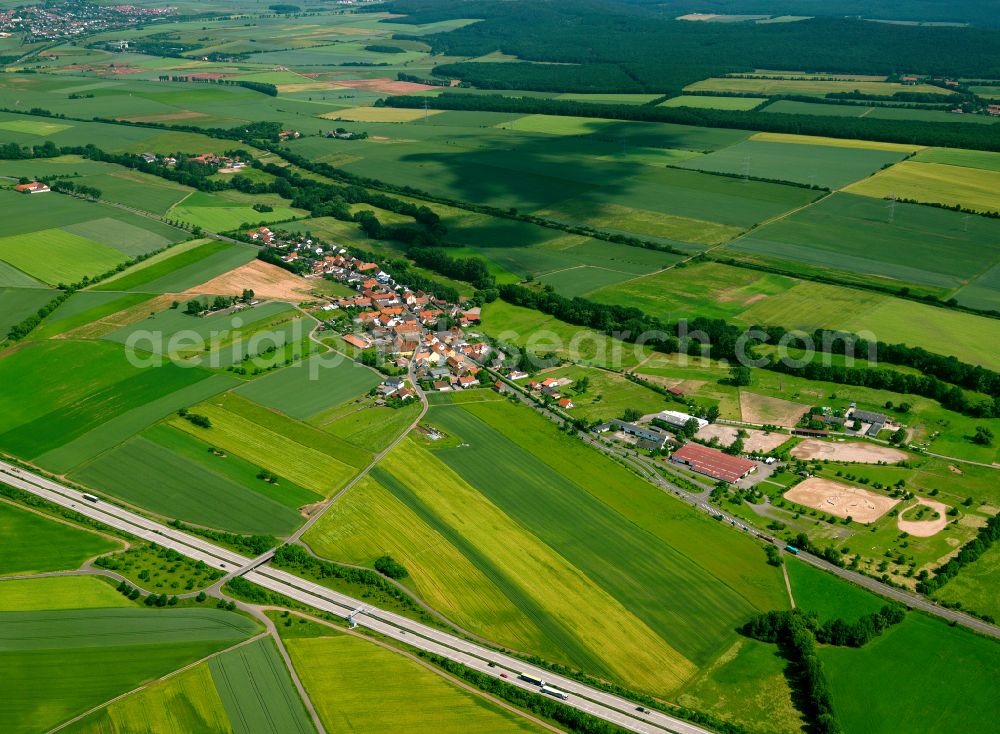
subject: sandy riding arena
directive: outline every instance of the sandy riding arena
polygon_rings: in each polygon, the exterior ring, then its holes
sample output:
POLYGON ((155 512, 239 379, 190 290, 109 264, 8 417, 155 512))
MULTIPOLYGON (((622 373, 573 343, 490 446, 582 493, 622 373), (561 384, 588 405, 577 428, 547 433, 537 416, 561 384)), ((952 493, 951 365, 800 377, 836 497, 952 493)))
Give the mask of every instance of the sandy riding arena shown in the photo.
MULTIPOLYGON (((790 438, 787 434, 779 433, 767 433, 763 431, 754 429, 744 429, 749 434, 744 440, 744 451, 750 453, 757 453, 761 454, 768 453, 779 446, 790 438)), ((720 446, 730 446, 738 435, 738 427, 718 424, 710 424, 697 431, 696 438, 710 442, 712 438, 718 438, 720 446)))
POLYGON ((297 302, 309 299, 310 285, 308 281, 281 268, 259 260, 254 260, 231 271, 187 291, 188 294, 206 294, 240 296, 245 288, 253 290, 256 298, 264 298, 297 302))
POLYGON ((881 462, 892 464, 908 459, 909 455, 903 451, 885 446, 860 442, 846 443, 830 442, 813 439, 808 439, 795 446, 790 452, 792 456, 802 459, 828 459, 832 461, 840 461, 875 464, 881 462))
POLYGON ((866 490, 815 477, 811 477, 800 483, 784 494, 785 499, 841 518, 851 517, 855 521, 863 523, 874 522, 896 505, 899 501, 866 490))
POLYGON ((905 532, 916 537, 929 537, 935 535, 946 527, 949 521, 947 515, 949 507, 942 503, 923 498, 917 497, 917 503, 906 510, 921 505, 928 507, 936 511, 938 515, 937 519, 929 520, 903 520, 906 511, 901 511, 897 520, 897 525, 900 531, 905 532))

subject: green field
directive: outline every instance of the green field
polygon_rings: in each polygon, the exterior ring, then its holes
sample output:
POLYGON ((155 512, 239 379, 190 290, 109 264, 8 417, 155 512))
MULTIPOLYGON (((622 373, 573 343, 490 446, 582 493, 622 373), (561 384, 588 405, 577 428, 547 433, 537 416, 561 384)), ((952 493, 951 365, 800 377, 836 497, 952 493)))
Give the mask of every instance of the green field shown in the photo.
POLYGON ((805 718, 796 708, 785 672, 787 662, 774 646, 741 637, 711 665, 707 667, 677 696, 676 701, 681 705, 712 713, 729 721, 740 723, 754 731, 764 731, 779 734, 800 734, 804 728, 805 718))
POLYGON ((941 88, 927 84, 908 85, 871 80, 855 80, 787 79, 725 77, 706 79, 687 86, 684 91, 743 93, 769 95, 799 95, 823 97, 831 93, 860 91, 867 94, 889 97, 898 92, 907 92, 941 94, 947 92, 941 88))
POLYGON ((0 336, 6 336, 9 329, 37 311, 55 297, 53 290, 42 288, 4 287, 0 285, 0 336))
POLYGON ((0 502, 0 537, 4 537, 4 552, 0 556, 0 574, 5 575, 37 573, 78 568, 86 559, 121 548, 119 543, 81 528, 48 518, 31 511, 6 502, 0 502))
POLYGON ((394 440, 403 433, 416 418, 420 409, 419 401, 413 400, 401 408, 382 407, 374 406, 356 409, 350 405, 346 410, 340 405, 337 410, 316 416, 312 421, 332 434, 374 453, 382 451, 394 440))
POLYGON ((306 489, 327 496, 342 486, 371 459, 369 453, 327 433, 298 422, 232 394, 228 394, 218 401, 198 405, 192 410, 208 417, 212 423, 211 429, 200 428, 181 418, 172 419, 171 424, 207 443, 288 479, 306 489))
POLYGON ((924 163, 935 163, 991 171, 1000 172, 1000 153, 947 148, 928 148, 917 154, 913 161, 924 163))
POLYGON ((0 689, 6 703, 0 712, 0 727, 7 732, 32 732, 49 728, 133 688, 250 636, 257 626, 246 617, 212 609, 182 609, 169 610, 105 609, 38 612, 13 612, 0 614, 0 661, 5 673, 0 689))
POLYGON ((339 634, 331 637, 288 639, 286 643, 293 662, 328 732, 359 733, 380 731, 404 731, 416 734, 449 734, 453 732, 465 734, 501 734, 541 731, 520 717, 454 685, 416 662, 357 638, 339 634), (372 681, 378 681, 378 706, 372 706, 372 681), (358 675, 359 670, 366 671, 364 676, 358 675))
POLYGON ((166 425, 160 425, 114 448, 73 472, 71 476, 79 481, 166 516, 237 532, 285 535, 292 531, 302 520, 295 508, 317 501, 321 497, 279 474, 276 485, 257 479, 259 467, 224 449, 226 456, 217 456, 209 450, 216 443, 202 441, 197 433, 193 436, 166 425), (139 473, 149 480, 136 483, 132 478, 139 473))
POLYGON ((980 217, 964 218, 960 213, 910 204, 894 204, 856 195, 840 193, 744 236, 729 245, 727 249, 762 259, 801 264, 807 267, 834 269, 861 276, 876 276, 885 282, 918 284, 941 293, 961 286, 993 265, 1000 252, 1000 222, 980 217))
POLYGON ((263 637, 257 641, 228 652, 211 660, 208 665, 215 685, 236 734, 311 734, 315 729, 272 639, 263 637))
POLYGON ((887 734, 904 731, 914 734, 930 734, 945 731, 988 732, 993 730, 992 703, 995 697, 995 672, 1000 662, 1000 643, 992 639, 981 637, 961 627, 949 627, 944 621, 911 611, 904 621, 860 649, 840 648, 821 648, 819 652, 830 684, 835 712, 845 730, 887 734))
POLYGON ((169 216, 194 226, 201 227, 210 232, 224 232, 237 229, 247 224, 282 221, 306 216, 308 212, 290 207, 281 199, 272 195, 257 197, 262 202, 272 206, 272 211, 261 213, 252 208, 253 198, 242 202, 234 195, 230 198, 202 192, 195 192, 169 210, 169 216))
POLYGON ((482 311, 485 331, 495 338, 529 349, 532 354, 554 353, 562 358, 576 362, 619 370, 634 367, 648 355, 649 350, 629 344, 597 332, 566 323, 535 310, 516 306, 498 300, 486 305, 482 311))
POLYGON ((111 608, 116 607, 134 607, 136 603, 129 600, 104 580, 95 576, 63 576, 5 580, 0 585, 0 612, 16 612, 111 608))
POLYGON ((176 411, 217 394, 236 384, 238 380, 227 375, 215 374, 162 396, 152 399, 102 422, 92 429, 38 457, 39 464, 55 472, 64 473, 118 445, 176 411))
POLYGON ((242 386, 236 390, 238 394, 263 405, 280 411, 296 419, 304 420, 368 391, 380 383, 381 379, 373 370, 351 361, 338 352, 328 352, 297 363, 242 386))
POLYGON ((405 442, 306 536, 310 546, 327 557, 369 564, 387 549, 407 567, 419 595, 463 626, 520 649, 529 649, 653 691, 674 690, 721 650, 737 621, 756 605, 779 608, 783 603, 776 577, 749 547, 727 554, 727 565, 697 550, 715 542, 740 545, 745 541, 683 508, 573 440, 556 434, 533 412, 496 400, 434 406, 426 419, 446 433, 449 447, 427 452, 416 439, 405 442), (598 621, 608 637, 595 647, 586 633, 598 621), (601 548, 571 540, 582 535, 601 539, 601 548), (677 590, 667 599, 653 591, 667 586, 677 590), (570 468, 585 464, 590 468, 585 477, 570 468))
POLYGON ((230 734, 234 731, 214 683, 207 664, 200 664, 177 675, 156 683, 115 702, 66 728, 68 734, 131 734, 137 731, 154 732, 158 734, 187 734, 198 731, 207 734, 230 734))
POLYGON ((894 196, 926 203, 934 203, 961 207, 983 212, 1000 211, 997 193, 1000 188, 1000 171, 929 162, 904 161, 848 188, 851 193, 885 199, 894 196))
POLYGON ((841 619, 852 622, 866 614, 878 611, 888 602, 853 584, 843 581, 828 573, 790 557, 786 553, 785 562, 796 607, 806 613, 816 613, 822 621, 841 619))
POLYGON ((75 293, 46 319, 32 335, 36 340, 57 336, 139 305, 152 297, 147 294, 128 294, 94 291, 80 291, 75 293))
POLYGON ((178 363, 187 368, 198 364, 217 369, 240 363, 245 356, 255 357, 264 355, 269 347, 279 348, 303 341, 314 322, 287 303, 272 301, 236 312, 219 312, 203 317, 188 315, 183 307, 167 308, 141 321, 120 328, 103 335, 103 339, 124 344, 132 344, 136 352, 150 354, 149 363, 158 366, 162 363, 178 363))
POLYGON ((136 291, 149 293, 180 292, 205 282, 253 259, 256 251, 251 248, 216 240, 202 241, 195 247, 181 250, 179 246, 129 269, 122 274, 101 283, 95 290, 136 291))
POLYGON ((768 98, 764 97, 735 97, 700 95, 680 95, 660 103, 660 107, 685 107, 705 109, 737 110, 741 111, 750 110, 758 106, 768 98))
POLYGON ((829 188, 839 188, 874 173, 884 166, 904 159, 903 153, 858 148, 854 149, 802 144, 792 144, 762 140, 749 140, 675 165, 681 168, 793 182, 829 188))
POLYGON ((44 229, 32 233, 0 238, 0 258, 33 277, 53 285, 61 283, 68 284, 75 283, 87 276, 94 276, 107 272, 126 260, 123 254, 112 248, 95 241, 69 233, 61 229, 44 229))
POLYGON ((1000 618, 1000 597, 994 592, 1000 584, 1000 547, 994 545, 973 563, 963 568, 958 576, 948 581, 934 596, 938 600, 960 604, 965 608, 981 614, 987 614, 996 619, 1000 618))
POLYGON ((131 365, 121 347, 107 343, 54 340, 30 344, 0 360, 0 383, 19 385, 20 391, 0 394, 0 448, 27 458, 34 458, 70 443, 107 421, 120 419, 119 425, 129 425, 133 416, 144 418, 143 407, 164 400, 169 403, 169 395, 195 386, 208 376, 206 372, 167 364, 155 369, 143 369, 131 365), (60 362, 74 367, 70 370, 51 370, 49 365, 60 362))

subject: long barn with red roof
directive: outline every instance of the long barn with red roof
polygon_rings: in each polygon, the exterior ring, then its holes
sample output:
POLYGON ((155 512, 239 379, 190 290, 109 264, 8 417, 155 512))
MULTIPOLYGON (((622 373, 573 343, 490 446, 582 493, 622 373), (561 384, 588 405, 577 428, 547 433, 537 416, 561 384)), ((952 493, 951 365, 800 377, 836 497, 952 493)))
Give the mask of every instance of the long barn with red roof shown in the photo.
POLYGON ((688 465, 692 470, 710 477, 730 483, 734 483, 745 477, 756 469, 756 463, 740 457, 727 454, 719 450, 693 443, 688 443, 675 451, 671 457, 672 462, 688 465))

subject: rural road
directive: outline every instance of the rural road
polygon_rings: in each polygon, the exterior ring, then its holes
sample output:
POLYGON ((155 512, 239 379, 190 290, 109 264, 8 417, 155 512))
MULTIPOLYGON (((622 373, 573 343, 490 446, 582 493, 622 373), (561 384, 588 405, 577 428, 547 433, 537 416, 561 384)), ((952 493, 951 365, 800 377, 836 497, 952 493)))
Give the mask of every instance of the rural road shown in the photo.
MULTIPOLYGON (((709 730, 657 711, 642 714, 633 702, 552 673, 488 648, 375 607, 289 573, 263 564, 245 574, 247 580, 306 605, 345 618, 352 616, 357 625, 421 650, 461 663, 472 669, 491 676, 507 675, 507 683, 538 693, 538 687, 517 679, 520 674, 533 675, 570 694, 565 704, 638 734, 710 734, 709 730)), ((252 565, 254 560, 200 538, 161 524, 104 501, 90 502, 83 499, 83 493, 0 460, 0 481, 53 503, 73 510, 92 519, 158 545, 173 549, 187 557, 227 572, 252 565)))

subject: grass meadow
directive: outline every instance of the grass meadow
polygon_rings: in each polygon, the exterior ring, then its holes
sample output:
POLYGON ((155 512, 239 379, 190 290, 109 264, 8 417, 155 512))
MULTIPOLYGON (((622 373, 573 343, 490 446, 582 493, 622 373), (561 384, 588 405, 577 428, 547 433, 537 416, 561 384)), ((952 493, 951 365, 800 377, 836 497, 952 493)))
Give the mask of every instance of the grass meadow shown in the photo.
POLYGON ((135 607, 136 603, 119 593, 113 585, 103 578, 95 576, 54 576, 5 580, 0 585, 0 612, 56 611, 61 610, 114 608, 119 607, 135 607))
POLYGON ((963 568, 960 574, 946 583, 934 596, 938 600, 954 603, 959 603, 966 609, 991 616, 995 619, 1000 619, 1000 600, 995 592, 1000 584, 1000 547, 994 545, 972 564, 963 568))
POLYGON ((0 575, 26 574, 75 569, 88 559, 121 548, 119 542, 4 501, 0 505, 0 534, 4 539, 4 553, 0 555, 0 575))
POLYGON ((987 732, 993 729, 992 706, 995 690, 995 671, 1000 663, 1000 643, 960 627, 949 627, 945 621, 911 611, 904 621, 860 649, 824 647, 819 650, 830 686, 835 711, 845 731, 863 731, 878 734, 905 731, 915 734, 928 734, 944 731, 987 732))

